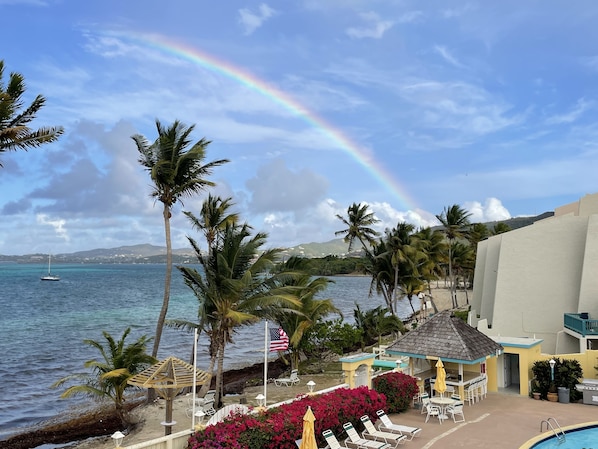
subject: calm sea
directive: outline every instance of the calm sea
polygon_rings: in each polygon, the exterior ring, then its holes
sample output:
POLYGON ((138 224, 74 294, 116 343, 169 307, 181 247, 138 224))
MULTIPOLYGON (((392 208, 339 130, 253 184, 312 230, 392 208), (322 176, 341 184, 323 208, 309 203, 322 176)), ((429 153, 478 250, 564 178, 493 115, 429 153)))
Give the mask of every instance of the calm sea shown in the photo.
MULTIPOLYGON (((59 397, 62 390, 50 388, 55 381, 69 374, 88 371, 82 366, 85 361, 99 356, 96 350, 82 343, 85 338, 104 342, 102 332, 107 331, 117 340, 128 326, 133 328, 126 342, 132 343, 141 335, 153 336, 162 301, 165 265, 121 265, 117 264, 95 265, 54 265, 53 272, 61 276, 60 282, 44 282, 39 279, 47 269, 47 265, 0 264, 0 439, 10 434, 62 414, 83 401, 82 397, 66 400, 59 397)), ((384 304, 381 297, 368 298, 369 277, 333 277, 334 282, 321 297, 332 298, 334 303, 343 313, 346 321, 352 322, 355 303, 365 310, 384 304)), ((235 339, 235 344, 227 346, 225 368, 237 368, 263 360, 264 329, 263 322, 240 330, 235 339)), ((175 269, 167 319, 187 319, 191 321, 197 316, 197 300, 183 281, 179 272, 175 269)), ((158 359, 175 356, 185 360, 190 360, 193 346, 193 335, 187 331, 164 328, 158 359)), ((205 337, 200 337, 198 352, 198 368, 207 369, 209 362, 205 337)), ((410 308, 406 300, 398 314, 405 317, 410 315, 410 308)))

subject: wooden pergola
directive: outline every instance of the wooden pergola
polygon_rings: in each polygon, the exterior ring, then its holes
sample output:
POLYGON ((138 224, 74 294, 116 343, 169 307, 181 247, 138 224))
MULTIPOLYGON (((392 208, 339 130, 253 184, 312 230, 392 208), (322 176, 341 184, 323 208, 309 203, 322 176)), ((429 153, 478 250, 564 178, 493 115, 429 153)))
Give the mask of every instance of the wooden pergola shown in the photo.
POLYGON ((172 411, 173 399, 185 388, 204 384, 210 379, 210 375, 206 372, 200 370, 194 369, 193 365, 185 362, 175 357, 170 357, 153 365, 140 373, 136 374, 127 381, 128 384, 149 389, 154 389, 160 397, 166 400, 166 414, 165 421, 162 423, 165 427, 165 435, 170 435, 174 424, 172 420, 172 411))

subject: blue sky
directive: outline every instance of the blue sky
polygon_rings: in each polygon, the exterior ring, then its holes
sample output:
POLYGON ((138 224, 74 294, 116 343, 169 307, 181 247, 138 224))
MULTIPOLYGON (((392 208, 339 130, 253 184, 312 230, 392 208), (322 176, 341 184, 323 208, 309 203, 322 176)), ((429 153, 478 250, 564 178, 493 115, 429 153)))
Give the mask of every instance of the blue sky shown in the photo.
MULTIPOLYGON (((34 126, 62 125, 66 132, 57 143, 25 152, 4 153, 0 157, 0 254, 60 253, 141 243, 164 244, 161 206, 150 199, 150 179, 138 163, 133 133, 156 139, 155 119, 168 125, 177 119, 195 127, 194 139, 211 139, 207 160, 226 158, 232 162, 214 170, 212 194, 234 198, 235 210, 257 230, 268 232, 271 247, 332 240, 343 225, 334 217, 354 202, 367 202, 380 220, 380 230, 405 220, 420 226, 437 224, 434 216, 450 205, 459 204, 472 212, 472 221, 496 220, 545 212, 597 191, 598 135, 598 3, 591 1, 394 1, 358 0, 234 1, 0 0, 0 39, 6 79, 12 70, 25 75, 29 102, 39 93, 48 99, 34 126), (154 44, 170 41, 217 61, 210 66, 154 44), (240 73, 263 86, 260 91, 235 75, 240 73)), ((202 196, 176 208, 172 221, 174 247, 186 246, 186 234, 195 236, 180 209, 199 213, 202 196)))

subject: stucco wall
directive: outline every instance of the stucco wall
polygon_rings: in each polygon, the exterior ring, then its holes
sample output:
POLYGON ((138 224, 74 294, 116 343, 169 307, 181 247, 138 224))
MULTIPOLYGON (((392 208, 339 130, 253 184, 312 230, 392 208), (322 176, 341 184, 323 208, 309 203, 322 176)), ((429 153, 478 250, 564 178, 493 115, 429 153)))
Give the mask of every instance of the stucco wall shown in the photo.
POLYGON ((589 312, 591 316, 598 317, 598 256, 598 215, 586 216, 567 215, 538 222, 533 225, 492 237, 480 243, 475 277, 473 305, 479 312, 481 319, 487 318, 493 335, 503 335, 516 337, 535 336, 544 340, 542 351, 552 353, 556 350, 556 333, 563 329, 563 313, 589 312), (483 269, 477 269, 478 261, 483 269))

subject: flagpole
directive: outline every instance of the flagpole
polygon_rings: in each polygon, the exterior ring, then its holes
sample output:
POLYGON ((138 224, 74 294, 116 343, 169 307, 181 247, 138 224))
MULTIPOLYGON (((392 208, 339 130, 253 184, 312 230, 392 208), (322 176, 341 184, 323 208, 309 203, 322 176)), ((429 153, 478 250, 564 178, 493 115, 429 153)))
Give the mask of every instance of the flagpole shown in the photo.
POLYGON ((265 327, 264 350, 264 385, 263 389, 264 401, 264 407, 267 403, 267 383, 268 361, 268 322, 269 321, 265 320, 265 327))
POLYGON ((192 398, 193 402, 192 409, 192 429, 196 428, 195 427, 195 417, 196 397, 197 367, 196 368, 197 350, 197 344, 198 332, 196 327, 194 330, 193 360, 193 387, 192 398))

